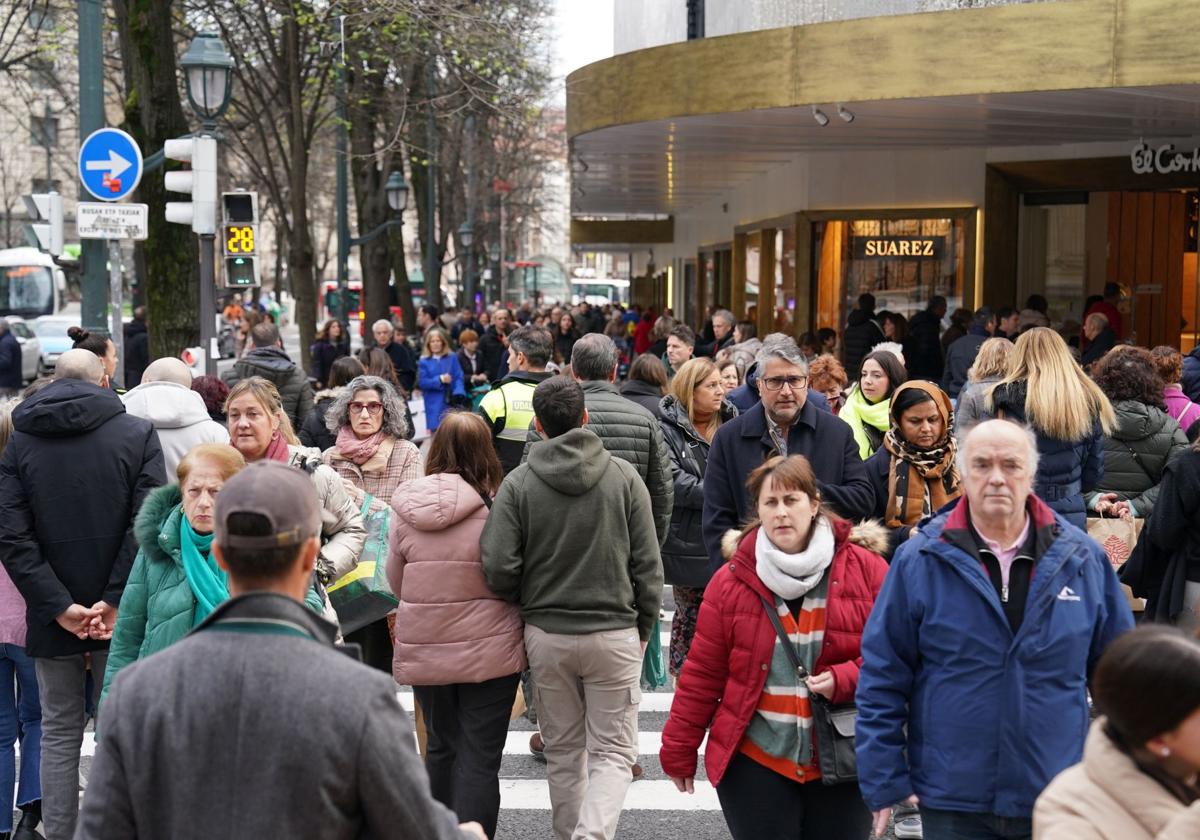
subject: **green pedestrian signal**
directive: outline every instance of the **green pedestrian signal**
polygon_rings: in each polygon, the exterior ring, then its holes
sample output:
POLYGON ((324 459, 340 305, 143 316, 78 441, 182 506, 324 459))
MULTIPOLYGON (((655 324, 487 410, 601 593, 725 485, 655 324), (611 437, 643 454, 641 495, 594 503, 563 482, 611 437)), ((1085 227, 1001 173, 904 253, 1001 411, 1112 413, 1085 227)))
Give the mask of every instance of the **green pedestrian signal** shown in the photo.
POLYGON ((257 284, 257 274, 254 257, 227 257, 225 261, 226 272, 225 273, 226 287, 251 287, 257 284))

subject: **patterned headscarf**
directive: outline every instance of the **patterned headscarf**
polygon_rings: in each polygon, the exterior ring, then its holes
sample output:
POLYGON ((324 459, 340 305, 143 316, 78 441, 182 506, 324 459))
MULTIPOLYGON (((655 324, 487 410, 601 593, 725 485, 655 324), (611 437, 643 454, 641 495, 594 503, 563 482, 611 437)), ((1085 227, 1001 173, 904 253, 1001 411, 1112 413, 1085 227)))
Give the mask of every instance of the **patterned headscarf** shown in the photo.
POLYGON ((884 516, 886 526, 916 525, 921 519, 962 495, 961 482, 955 462, 956 444, 950 433, 953 423, 953 405, 947 394, 934 384, 919 380, 911 380, 898 387, 892 398, 892 424, 884 439, 884 446, 892 456, 888 480, 888 500, 884 516), (899 429, 900 418, 894 409, 903 390, 920 389, 933 399, 944 425, 943 435, 931 449, 921 449, 907 441, 899 429))

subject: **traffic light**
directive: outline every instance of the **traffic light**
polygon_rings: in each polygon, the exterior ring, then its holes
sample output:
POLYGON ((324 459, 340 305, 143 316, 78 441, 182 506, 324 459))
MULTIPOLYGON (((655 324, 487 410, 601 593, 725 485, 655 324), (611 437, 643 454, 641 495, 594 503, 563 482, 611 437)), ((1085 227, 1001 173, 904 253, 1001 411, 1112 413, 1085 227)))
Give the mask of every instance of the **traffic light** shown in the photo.
POLYGON ((222 237, 225 267, 225 287, 247 287, 259 285, 259 277, 257 253, 258 211, 258 196, 256 192, 237 191, 222 193, 221 199, 223 219, 222 224, 222 237))
POLYGON ((191 163, 191 169, 165 173, 164 187, 170 191, 189 194, 192 200, 188 202, 167 202, 164 216, 168 222, 190 225, 194 233, 213 235, 217 233, 216 207, 217 193, 217 140, 212 137, 192 137, 167 140, 164 146, 165 158, 191 163))
POLYGON ((29 217, 35 222, 25 225, 26 237, 32 247, 36 247, 54 256, 60 256, 63 250, 63 212, 62 197, 55 191, 41 194, 22 195, 29 217))

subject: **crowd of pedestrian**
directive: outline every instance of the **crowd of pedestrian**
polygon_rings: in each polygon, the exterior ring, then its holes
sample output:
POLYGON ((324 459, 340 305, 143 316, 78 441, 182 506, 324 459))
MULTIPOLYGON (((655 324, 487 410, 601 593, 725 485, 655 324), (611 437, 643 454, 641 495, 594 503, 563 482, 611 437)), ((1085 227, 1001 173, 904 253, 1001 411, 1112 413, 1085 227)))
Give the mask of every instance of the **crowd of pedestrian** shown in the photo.
POLYGON ((1103 837, 1176 839, 1200 835, 1200 687, 1195 678, 1200 620, 1200 406, 1191 401, 1190 353, 1125 344, 1117 288, 1087 311, 1080 348, 1049 327, 1046 303, 950 313, 939 295, 909 319, 863 294, 841 333, 765 334, 720 306, 700 325, 637 306, 537 306, 443 313, 423 305, 411 340, 389 319, 372 324, 369 346, 353 356, 342 323, 323 324, 306 374, 288 355, 270 318, 249 325, 240 357, 223 379, 197 378, 178 359, 145 360, 137 386, 118 396, 113 342, 80 330, 49 381, 0 409, 0 837, 96 837, 213 835, 495 837, 499 824, 501 763, 511 716, 524 704, 538 725, 529 748, 546 762, 555 838, 614 838, 628 787, 643 775, 636 732, 641 691, 672 679, 675 692, 658 759, 682 796, 711 783, 733 838, 893 836, 936 840, 1103 837), (98 748, 81 811, 78 788, 80 745, 93 716, 98 748), (1126 523, 1132 558, 1087 535, 1103 521, 1126 523), (417 448, 409 400, 421 393, 428 441, 417 448), (417 737, 395 697, 397 685, 413 687, 417 737), (666 652, 658 631, 668 583, 674 608, 666 652))

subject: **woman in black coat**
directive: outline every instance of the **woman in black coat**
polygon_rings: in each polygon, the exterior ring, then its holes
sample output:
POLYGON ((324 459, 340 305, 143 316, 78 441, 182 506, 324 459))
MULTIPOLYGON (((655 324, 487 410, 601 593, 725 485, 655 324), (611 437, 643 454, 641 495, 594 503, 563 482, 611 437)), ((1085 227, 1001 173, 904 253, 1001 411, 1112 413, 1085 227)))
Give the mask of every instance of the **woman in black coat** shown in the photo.
POLYGON ((333 364, 337 359, 348 356, 350 352, 349 336, 344 333, 341 322, 336 319, 330 319, 323 326, 310 348, 311 377, 316 381, 314 389, 319 390, 329 387, 330 372, 333 364))
POLYGON ((674 497, 670 527, 662 552, 665 582, 672 584, 676 608, 672 624, 669 657, 669 672, 678 678, 691 643, 704 590, 712 573, 702 534, 703 483, 710 443, 721 424, 737 415, 737 409, 725 400, 725 387, 716 364, 708 358, 694 358, 683 364, 671 382, 670 393, 661 399, 661 425, 672 466, 674 497))

